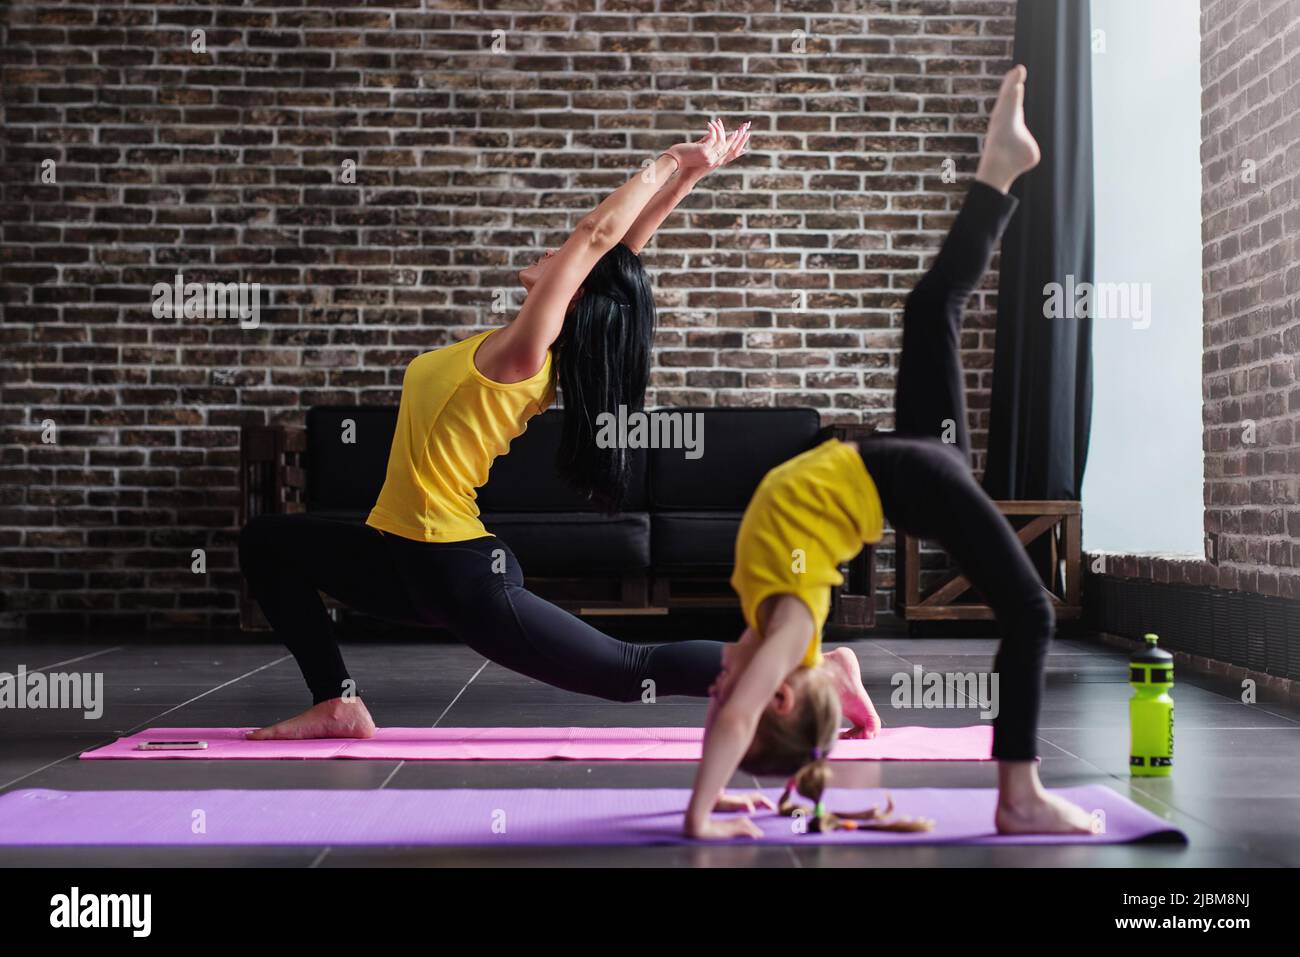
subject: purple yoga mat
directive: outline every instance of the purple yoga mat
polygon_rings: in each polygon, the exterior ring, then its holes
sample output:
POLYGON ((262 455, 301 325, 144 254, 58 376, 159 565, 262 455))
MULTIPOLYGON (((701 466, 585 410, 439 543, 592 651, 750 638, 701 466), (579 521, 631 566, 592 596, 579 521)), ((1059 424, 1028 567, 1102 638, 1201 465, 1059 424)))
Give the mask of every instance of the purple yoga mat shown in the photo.
MULTIPOLYGON (((691 761, 700 759, 702 732, 701 728, 383 728, 368 740, 315 739, 299 741, 249 741, 242 736, 251 728, 152 728, 82 754, 81 759, 357 759, 418 761, 479 760, 646 760, 691 761), (208 749, 191 751, 142 751, 135 749, 142 741, 203 740, 208 749)), ((981 761, 990 759, 992 732, 990 724, 956 728, 885 727, 874 740, 839 740, 831 757, 840 760, 942 760, 981 761)))
MULTIPOLYGON (((0 846, 415 845, 451 846, 695 844, 680 834, 682 815, 690 794, 685 789, 356 790, 62 791, 31 789, 0 794, 0 846)), ((1105 829, 1099 834, 1059 836, 998 836, 992 826, 996 792, 990 789, 893 789, 896 814, 935 818, 937 828, 930 833, 839 832, 823 835, 795 832, 795 821, 768 811, 752 816, 764 832, 763 844, 1116 844, 1151 838, 1187 840, 1179 829, 1104 786, 1094 785, 1056 790, 1088 811, 1101 814, 1105 829)), ((828 791, 828 807, 850 809, 884 803, 881 789, 828 791)))

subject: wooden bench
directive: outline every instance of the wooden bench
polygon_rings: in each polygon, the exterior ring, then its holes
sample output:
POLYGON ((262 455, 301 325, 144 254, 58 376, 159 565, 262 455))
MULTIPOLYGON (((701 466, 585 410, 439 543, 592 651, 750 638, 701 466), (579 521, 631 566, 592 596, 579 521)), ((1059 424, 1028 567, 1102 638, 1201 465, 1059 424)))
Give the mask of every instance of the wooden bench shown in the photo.
MULTIPOLYGON (((1050 544, 1051 580, 1044 583, 1051 595, 1058 619, 1078 619, 1081 615, 1081 584, 1082 564, 1081 541, 1081 507, 1078 501, 996 501, 999 511, 1013 521, 1019 541, 1026 547, 1046 535, 1050 544)), ((986 603, 960 599, 974 588, 966 577, 955 570, 923 594, 921 586, 920 540, 895 530, 896 564, 895 610, 900 617, 910 621, 937 620, 986 620, 994 618, 993 610, 986 603)))

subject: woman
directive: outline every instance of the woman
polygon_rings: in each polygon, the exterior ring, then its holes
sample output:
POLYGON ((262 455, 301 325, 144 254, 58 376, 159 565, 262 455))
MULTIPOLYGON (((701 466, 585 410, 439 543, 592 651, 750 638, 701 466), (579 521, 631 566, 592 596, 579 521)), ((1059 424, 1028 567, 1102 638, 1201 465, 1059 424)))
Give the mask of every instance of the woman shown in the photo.
POLYGON ((937 258, 907 298, 895 407, 898 430, 853 444, 831 440, 773 469, 759 486, 741 522, 733 580, 748 627, 739 644, 727 648, 706 724, 702 757, 684 824, 686 834, 702 838, 759 837, 759 830, 747 817, 712 818, 713 810, 773 805, 763 795, 731 796, 721 792, 738 767, 754 775, 793 775, 789 788, 814 801, 813 829, 833 828, 842 822, 821 805, 842 713, 852 722, 851 736, 873 736, 880 725, 851 651, 839 648, 823 657, 820 647, 831 587, 841 581, 838 567, 881 536, 885 518, 899 531, 941 543, 994 609, 1003 638, 994 664, 1002 692, 994 728, 993 756, 998 762, 999 793, 994 823, 1000 833, 1089 832, 1092 820, 1082 809, 1043 788, 1037 773, 1036 736, 1045 655, 1054 630, 1053 604, 1016 534, 971 474, 959 337, 964 303, 978 285, 1018 201, 1008 193, 1014 180, 1039 162, 1039 149, 1023 120, 1025 69, 1019 65, 1006 74, 994 109, 976 178, 937 258), (942 438, 955 430, 955 445, 942 438))
POLYGON ((656 317, 650 283, 638 254, 658 227, 701 177, 745 152, 749 124, 729 134, 716 119, 701 141, 674 146, 632 177, 582 220, 564 244, 519 273, 527 298, 515 319, 506 326, 417 357, 407 367, 384 487, 364 526, 299 514, 258 516, 242 530, 239 545, 242 572, 271 626, 297 660, 315 701, 306 712, 251 734, 252 738, 372 737, 375 725, 346 669, 319 591, 374 616, 407 624, 448 629, 475 651, 500 665, 563 689, 618 701, 638 700, 652 681, 655 695, 704 695, 720 669, 721 643, 697 641, 650 647, 619 642, 524 589, 522 572, 506 544, 482 527, 474 492, 487 481, 491 463, 555 397, 557 383, 564 396, 564 419, 557 466, 571 482, 607 511, 617 508, 630 476, 626 450, 598 446, 595 421, 600 412, 642 408, 656 317))

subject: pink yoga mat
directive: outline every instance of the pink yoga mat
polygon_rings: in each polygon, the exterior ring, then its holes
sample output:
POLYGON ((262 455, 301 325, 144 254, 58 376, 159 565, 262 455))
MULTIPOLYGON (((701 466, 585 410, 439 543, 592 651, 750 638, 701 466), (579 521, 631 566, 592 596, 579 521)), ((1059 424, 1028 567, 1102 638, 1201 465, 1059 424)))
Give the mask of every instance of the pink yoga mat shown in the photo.
MULTIPOLYGON (((396 846, 629 845, 694 843, 681 835, 682 815, 690 794, 684 789, 371 790, 50 791, 22 790, 0 795, 0 846, 49 846, 392 845, 396 846)), ((937 828, 929 833, 835 832, 825 835, 807 833, 792 820, 769 811, 752 817, 764 833, 762 844, 1111 844, 1151 839, 1187 841, 1178 828, 1106 787, 1093 784, 1056 791, 1092 813, 1102 826, 1099 834, 1000 837, 992 830, 996 793, 993 789, 893 789, 896 814, 934 818, 937 828)), ((878 789, 830 790, 826 800, 832 809, 882 805, 885 793, 878 789)))
MULTIPOLYGON (((298 741, 248 741, 243 735, 251 728, 153 728, 81 754, 81 759, 326 759, 330 758, 419 761, 479 760, 637 760, 688 761, 700 758, 702 728, 383 728, 370 740, 317 739, 298 741), (140 751, 136 746, 144 741, 197 740, 208 742, 206 751, 140 751)), ((988 724, 956 728, 897 727, 884 729, 874 740, 839 740, 831 756, 838 760, 922 760, 981 761, 990 759, 992 728, 988 724)))

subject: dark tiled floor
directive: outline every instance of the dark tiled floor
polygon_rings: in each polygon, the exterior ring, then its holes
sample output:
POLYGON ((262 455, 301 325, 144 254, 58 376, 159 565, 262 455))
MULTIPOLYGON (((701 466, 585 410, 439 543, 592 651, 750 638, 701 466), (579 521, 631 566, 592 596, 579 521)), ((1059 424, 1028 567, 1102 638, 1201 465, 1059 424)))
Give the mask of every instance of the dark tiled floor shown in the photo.
MULTIPOLYGON (((1181 674, 1176 688, 1178 767, 1172 779, 1141 781, 1127 775, 1127 671, 1124 656, 1087 638, 1058 639, 1049 660, 1048 689, 1041 722, 1042 777, 1052 786, 1103 783, 1182 827, 1191 836, 1190 846, 1051 847, 697 847, 513 849, 368 848, 0 849, 0 865, 438 865, 837 866, 1300 866, 1300 709, 1275 700, 1243 705, 1237 686, 1181 674)), ((694 765, 671 763, 281 761, 78 762, 79 752, 144 727, 256 725, 286 716, 306 704, 294 661, 273 645, 245 643, 118 644, 11 637, 0 641, 0 670, 103 671, 106 703, 103 718, 92 721, 68 711, 0 711, 0 790, 37 787, 61 789, 178 788, 689 787, 694 765)), ((512 674, 453 643, 363 643, 346 648, 349 663, 378 722, 391 726, 578 725, 697 725, 703 719, 704 703, 671 698, 654 704, 613 704, 569 695, 512 674)), ((995 643, 985 639, 908 638, 887 626, 852 644, 862 661, 864 677, 888 724, 971 724, 973 711, 889 709, 891 676, 920 664, 928 671, 971 671, 988 667, 995 643)), ((837 783, 847 786, 964 787, 995 785, 992 764, 887 762, 837 766, 837 783)))

